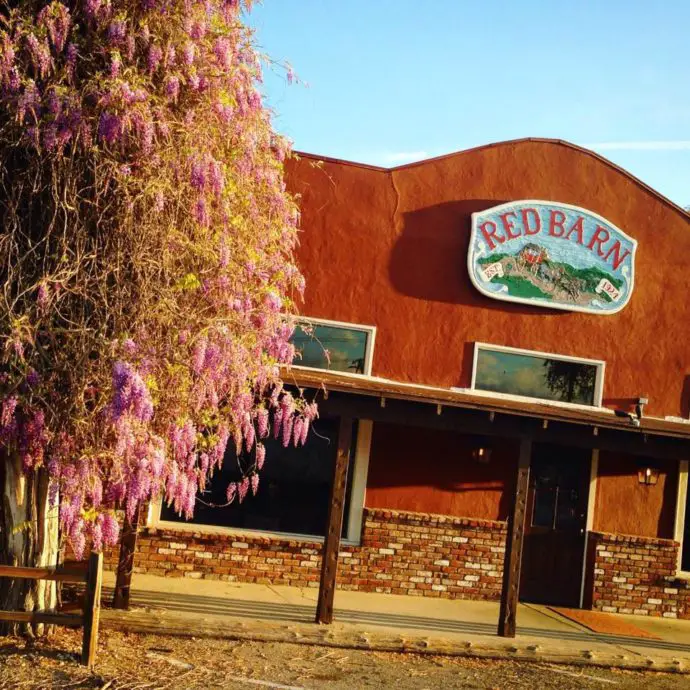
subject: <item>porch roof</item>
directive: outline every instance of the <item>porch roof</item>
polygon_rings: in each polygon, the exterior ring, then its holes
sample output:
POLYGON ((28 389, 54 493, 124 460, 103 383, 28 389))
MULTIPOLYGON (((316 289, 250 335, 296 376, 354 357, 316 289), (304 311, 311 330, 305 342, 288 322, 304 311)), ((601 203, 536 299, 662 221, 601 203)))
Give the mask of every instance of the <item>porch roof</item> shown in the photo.
POLYGON ((617 416, 613 409, 602 407, 588 407, 581 405, 554 404, 547 401, 522 400, 475 390, 442 388, 350 373, 310 369, 298 366, 293 366, 283 372, 285 382, 294 384, 300 388, 323 389, 327 395, 328 391, 370 396, 381 399, 385 398, 480 411, 489 413, 536 418, 543 420, 567 423, 686 439, 690 439, 690 420, 668 419, 643 415, 637 427, 628 416, 617 416))

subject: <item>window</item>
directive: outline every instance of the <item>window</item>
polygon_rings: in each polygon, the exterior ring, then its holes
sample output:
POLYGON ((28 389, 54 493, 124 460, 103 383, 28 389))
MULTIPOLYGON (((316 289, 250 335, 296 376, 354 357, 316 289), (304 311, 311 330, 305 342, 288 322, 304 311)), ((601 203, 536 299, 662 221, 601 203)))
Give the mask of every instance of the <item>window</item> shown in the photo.
POLYGON ((530 469, 530 480, 533 493, 532 526, 558 531, 571 532, 578 532, 586 526, 588 495, 588 489, 591 473, 591 451, 576 449, 550 444, 535 444, 530 469))
MULTIPOLYGON (((174 509, 163 504, 160 510, 160 521, 192 527, 198 532, 201 525, 211 527, 215 530, 226 528, 231 532, 244 531, 257 531, 308 537, 323 537, 325 533, 337 446, 339 419, 321 418, 314 421, 306 446, 284 448, 279 441, 266 439, 266 460, 260 475, 260 483, 256 496, 249 492, 241 504, 236 500, 228 506, 223 507, 228 484, 241 478, 234 446, 230 441, 223 466, 214 476, 204 492, 199 494, 194 517, 189 521, 175 513, 174 509)), ((357 541, 360 535, 371 423, 366 421, 355 422, 352 441, 352 451, 348 473, 342 537, 349 541, 357 541)))
POLYGON ((293 364, 313 368, 370 375, 375 333, 375 328, 370 326, 362 326, 315 319, 305 319, 297 324, 291 340, 297 350, 293 364))
POLYGON ((472 388, 496 393, 548 400, 557 402, 593 406, 601 406, 603 384, 604 362, 503 347, 478 343, 475 346, 472 388))

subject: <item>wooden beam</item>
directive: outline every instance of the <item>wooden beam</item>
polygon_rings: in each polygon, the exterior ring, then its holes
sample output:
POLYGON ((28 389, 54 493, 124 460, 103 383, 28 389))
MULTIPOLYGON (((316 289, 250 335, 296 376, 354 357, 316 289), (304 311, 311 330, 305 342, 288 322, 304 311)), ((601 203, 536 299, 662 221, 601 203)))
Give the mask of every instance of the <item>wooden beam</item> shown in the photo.
MULTIPOLYGON (((690 426, 681 422, 644 416, 640 428, 632 426, 629 415, 625 414, 622 418, 594 406, 558 406, 549 401, 529 400, 516 400, 491 396, 475 391, 456 389, 435 388, 419 384, 413 384, 344 374, 340 372, 302 369, 293 370, 285 380, 292 379, 303 389, 321 390, 325 387, 333 391, 351 395, 377 397, 383 396, 390 400, 402 400, 430 405, 438 403, 463 409, 485 412, 489 410, 502 414, 550 419, 555 422, 576 423, 586 426, 593 425, 621 430, 636 430, 657 435, 681 438, 690 443, 690 426)), ((629 398, 630 403, 639 402, 640 398, 629 398)))
POLYGON ((102 567, 103 557, 102 553, 92 553, 89 560, 83 617, 84 621, 83 642, 82 648, 81 663, 89 667, 94 665, 98 642, 98 632, 100 616, 102 577, 102 567))
POLYGON ((86 571, 75 569, 45 568, 19 567, 0 565, 0 577, 6 577, 16 579, 39 579, 75 583, 81 583, 85 581, 86 577, 86 571))
POLYGON ((112 607, 120 609, 128 609, 129 605, 131 582, 136 546, 140 513, 140 503, 136 509, 131 522, 125 517, 121 539, 121 544, 112 607))
POLYGON ((591 426, 550 420, 547 428, 543 429, 543 417, 538 418, 498 413, 492 423, 486 412, 449 406, 444 406, 442 415, 436 414, 436 405, 387 398, 386 408, 381 408, 379 400, 368 396, 332 391, 329 399, 320 401, 320 411, 322 415, 347 416, 381 422, 435 429, 441 429, 461 433, 512 438, 532 438, 534 442, 552 443, 582 448, 606 450, 661 459, 683 460, 690 456, 690 440, 644 433, 638 429, 628 428, 624 429, 598 428, 598 435, 593 435, 591 426))
POLYGON ((503 581, 498 626, 498 635, 504 637, 515 637, 516 627, 516 613, 518 601, 521 563, 525 528, 525 522, 532 444, 530 439, 521 439, 515 494, 512 508, 508 521, 503 577, 503 581))
POLYGON ((350 455, 353 419, 343 415, 340 420, 337 451, 328 516, 326 533, 322 555, 322 565, 316 616, 316 623, 329 624, 333 621, 333 608, 336 580, 338 555, 342 530, 347 474, 350 455))
POLYGON ((22 622, 34 624, 49 624, 75 628, 82 627, 84 621, 82 615, 75 615, 71 614, 33 611, 14 611, 0 610, 0 620, 14 622, 22 622))

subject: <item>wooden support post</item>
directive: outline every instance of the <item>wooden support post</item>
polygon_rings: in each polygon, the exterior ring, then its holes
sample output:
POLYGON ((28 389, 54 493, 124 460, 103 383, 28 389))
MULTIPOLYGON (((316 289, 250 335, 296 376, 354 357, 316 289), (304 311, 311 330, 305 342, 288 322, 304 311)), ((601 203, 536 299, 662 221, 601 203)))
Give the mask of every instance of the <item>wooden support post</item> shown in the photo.
POLYGON ((526 508, 527 501, 532 444, 531 439, 523 438, 521 441, 515 495, 511 513, 508 520, 501 600, 498 627, 498 635, 504 637, 515 637, 516 631, 516 614, 518 602, 521 563, 524 539, 526 508))
POLYGON ((98 642, 98 633, 100 613, 102 578, 102 564, 103 558, 102 553, 92 553, 89 559, 83 615, 84 623, 81 663, 89 667, 94 665, 98 642))
POLYGON ((128 609, 129 605, 130 591, 137 537, 140 511, 140 504, 136 509, 131 522, 125 518, 121 539, 121 544, 117 571, 115 588, 113 598, 113 608, 120 609, 128 609))
POLYGON ((342 528, 347 475, 350 453, 353 421, 351 417, 341 417, 338 435, 338 443, 325 540, 322 555, 322 564, 316 618, 316 623, 330 624, 333 619, 333 609, 336 580, 338 555, 342 528))

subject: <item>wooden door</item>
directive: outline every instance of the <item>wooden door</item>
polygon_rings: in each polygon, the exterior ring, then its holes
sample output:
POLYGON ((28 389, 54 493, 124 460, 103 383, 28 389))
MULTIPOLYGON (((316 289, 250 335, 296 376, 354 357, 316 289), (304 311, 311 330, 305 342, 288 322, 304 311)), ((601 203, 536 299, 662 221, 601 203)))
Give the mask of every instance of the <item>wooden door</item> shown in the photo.
POLYGON ((520 599, 528 602, 575 607, 579 607, 583 567, 591 457, 591 451, 548 444, 534 444, 530 469, 530 479, 527 506, 525 538, 521 570, 520 599))

